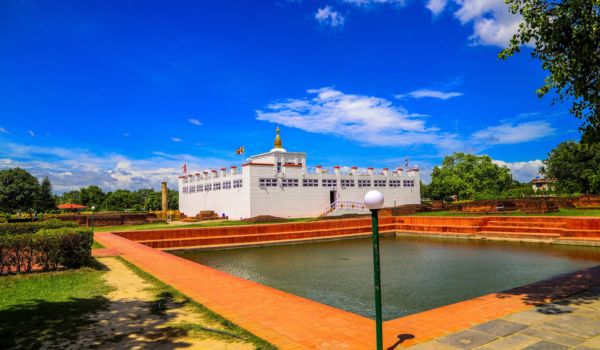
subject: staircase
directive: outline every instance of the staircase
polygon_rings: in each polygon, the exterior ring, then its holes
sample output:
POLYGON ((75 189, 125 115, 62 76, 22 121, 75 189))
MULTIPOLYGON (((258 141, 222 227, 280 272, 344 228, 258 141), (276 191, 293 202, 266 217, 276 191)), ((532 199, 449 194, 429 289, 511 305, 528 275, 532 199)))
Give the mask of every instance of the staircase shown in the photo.
POLYGON ((509 220, 511 221, 501 220, 491 220, 484 225, 478 233, 481 236, 507 238, 532 239, 549 240, 560 238, 566 229, 566 223, 562 222, 532 221, 528 220, 519 221, 509 220))
POLYGON ((345 201, 335 201, 335 202, 327 206, 324 210, 320 216, 322 217, 327 216, 331 216, 347 214, 360 214, 369 212, 368 208, 361 202, 345 201))
MULTIPOLYGON (((275 224, 267 224, 243 226, 181 229, 142 231, 116 232, 116 234, 128 239, 133 240, 153 248, 164 249, 201 248, 218 248, 224 246, 248 246, 259 244, 280 243, 288 241, 304 241, 347 238, 367 236, 371 234, 371 219, 347 219, 343 220, 320 221, 305 223, 275 224)), ((396 224, 393 218, 381 218, 379 227, 382 234, 389 233, 395 233, 396 224)))

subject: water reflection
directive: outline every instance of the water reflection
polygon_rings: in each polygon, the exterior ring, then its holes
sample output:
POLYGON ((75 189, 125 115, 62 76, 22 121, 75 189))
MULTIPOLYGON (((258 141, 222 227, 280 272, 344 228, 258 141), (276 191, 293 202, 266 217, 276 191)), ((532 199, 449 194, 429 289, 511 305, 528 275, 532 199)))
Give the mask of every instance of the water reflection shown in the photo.
MULTIPOLYGON (((431 239, 407 237, 384 237, 381 244, 384 311, 384 319, 391 319, 493 292, 505 290, 561 274, 596 265, 600 260, 600 249, 593 247, 557 246, 542 244, 468 240, 431 239)), ((369 317, 374 317, 373 303, 371 242, 368 238, 293 245, 204 252, 177 252, 180 256, 250 280, 369 317)))

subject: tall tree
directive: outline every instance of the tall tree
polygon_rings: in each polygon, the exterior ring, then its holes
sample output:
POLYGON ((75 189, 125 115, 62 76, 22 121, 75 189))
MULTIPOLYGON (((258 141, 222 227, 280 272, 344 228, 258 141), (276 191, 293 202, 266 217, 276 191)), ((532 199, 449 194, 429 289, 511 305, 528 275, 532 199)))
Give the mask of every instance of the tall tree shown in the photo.
POLYGON ((42 181, 39 187, 38 192, 35 199, 35 208, 37 211, 46 212, 50 210, 56 209, 56 202, 54 196, 52 192, 52 186, 50 181, 46 175, 42 181))
POLYGON ((548 176, 558 180, 557 185, 559 191, 570 194, 577 193, 600 193, 600 143, 579 143, 570 141, 562 143, 550 152, 548 158, 545 162, 548 176))
POLYGON ((497 196, 511 187, 512 179, 509 168, 503 167, 493 163, 491 158, 486 155, 480 156, 463 153, 455 153, 444 158, 441 167, 435 166, 432 173, 432 180, 428 188, 432 197, 442 199, 455 194, 461 199, 472 198, 476 195, 487 196, 497 196))
POLYGON ((98 210, 105 199, 105 194, 101 188, 95 185, 90 185, 90 186, 79 189, 80 197, 80 203, 89 207, 95 206, 98 210))
POLYGON ((600 0, 505 0, 512 13, 522 15, 523 21, 507 48, 500 52, 499 57, 505 59, 520 51, 523 45, 534 45, 530 56, 542 60, 542 66, 548 73, 544 85, 537 90, 538 96, 542 97, 552 90, 556 92, 557 97, 554 101, 572 100, 571 112, 577 117, 584 120, 583 128, 590 126, 596 130, 600 130, 600 0))
POLYGON ((39 182, 35 177, 25 170, 17 167, 18 168, 0 170, 0 211, 6 212, 27 211, 34 208, 34 202, 39 189, 39 182))

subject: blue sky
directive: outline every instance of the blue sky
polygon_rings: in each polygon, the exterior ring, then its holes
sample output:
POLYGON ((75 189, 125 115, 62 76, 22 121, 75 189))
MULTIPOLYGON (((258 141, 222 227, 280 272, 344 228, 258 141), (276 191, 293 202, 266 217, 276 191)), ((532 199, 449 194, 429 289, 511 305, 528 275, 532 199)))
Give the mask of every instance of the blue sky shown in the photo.
POLYGON ((308 152, 309 164, 388 167, 403 165, 405 157, 422 168, 424 179, 443 156, 457 150, 485 154, 510 167, 519 180, 530 180, 549 151, 561 141, 579 138, 578 121, 568 113, 568 105, 552 105, 550 97, 539 99, 534 92, 546 76, 539 63, 529 58, 528 50, 505 62, 496 58, 521 19, 508 13, 502 0, 446 0, 202 1, 13 1, 2 1, 0 8, 0 168, 20 166, 39 176, 49 175, 58 192, 97 183, 105 189, 155 187, 165 178, 173 183, 184 161, 191 170, 238 164, 235 148, 244 145, 248 155, 270 150, 276 125, 281 126, 284 145, 288 150, 308 152))

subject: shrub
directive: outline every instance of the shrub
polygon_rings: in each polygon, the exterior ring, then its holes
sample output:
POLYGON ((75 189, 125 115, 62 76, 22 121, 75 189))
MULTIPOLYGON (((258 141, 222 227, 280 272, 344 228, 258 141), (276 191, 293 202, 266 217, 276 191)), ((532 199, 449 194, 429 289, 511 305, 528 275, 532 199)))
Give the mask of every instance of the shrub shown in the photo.
POLYGON ((0 223, 0 235, 13 234, 31 234, 36 232, 42 229, 54 229, 58 228, 67 227, 74 228, 79 226, 77 223, 69 221, 64 221, 57 219, 50 219, 46 221, 36 222, 12 223, 0 223))
POLYGON ((0 235, 0 274, 12 272, 30 272, 36 267, 45 270, 53 270, 61 267, 68 268, 79 268, 91 257, 91 249, 93 241, 93 234, 91 230, 80 228, 59 228, 57 229, 43 229, 34 234, 8 234, 0 235))

